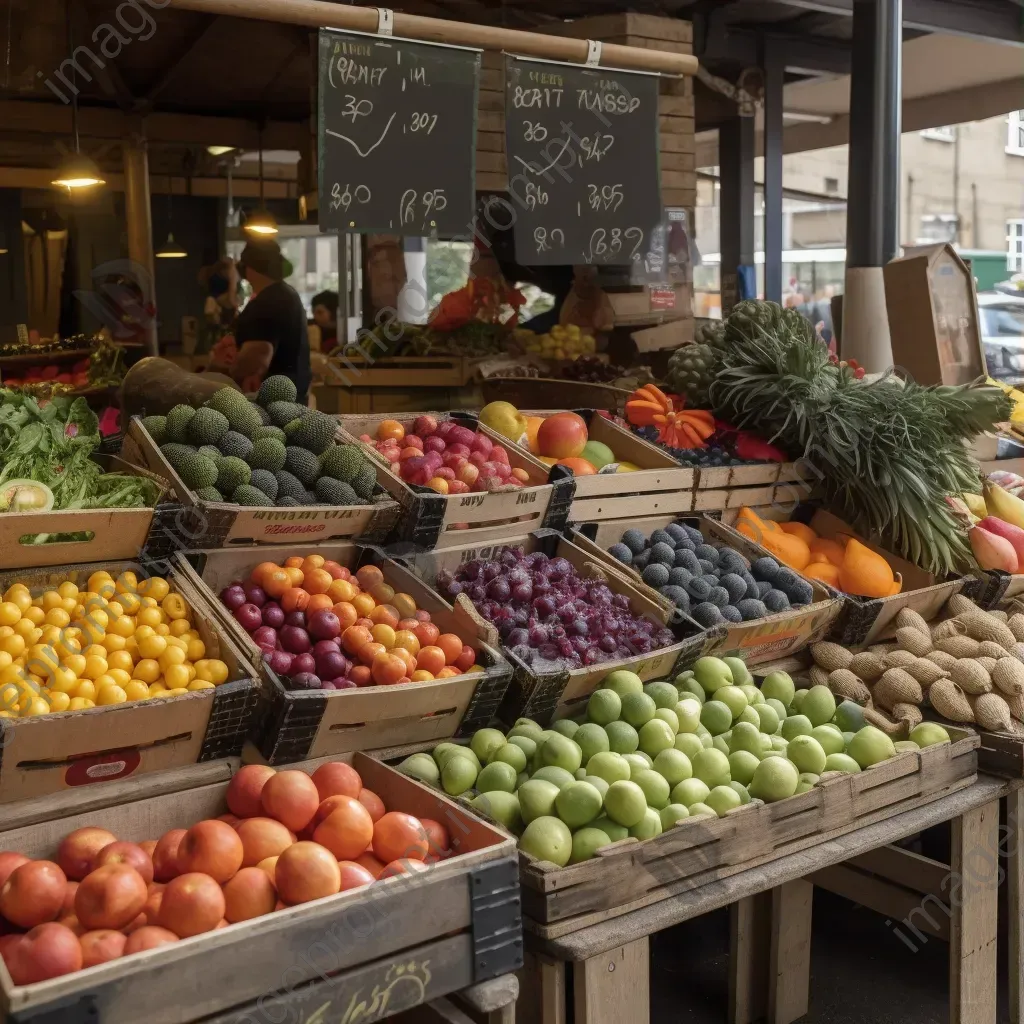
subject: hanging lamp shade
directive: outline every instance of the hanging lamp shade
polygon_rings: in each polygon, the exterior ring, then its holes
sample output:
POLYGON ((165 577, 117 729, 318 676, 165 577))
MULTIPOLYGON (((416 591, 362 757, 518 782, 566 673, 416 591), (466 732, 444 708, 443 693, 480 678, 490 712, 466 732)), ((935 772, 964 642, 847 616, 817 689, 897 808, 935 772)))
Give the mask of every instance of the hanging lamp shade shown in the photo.
POLYGON ((164 245, 157 249, 154 254, 156 258, 172 259, 185 258, 188 254, 184 246, 176 242, 174 238, 173 232, 170 232, 164 245))
POLYGON ((248 217, 244 226, 244 230, 251 235, 266 237, 277 235, 279 230, 276 220, 271 213, 264 208, 260 208, 248 217))
POLYGON ((52 184, 72 191, 102 185, 106 183, 101 171, 96 163, 91 158, 84 154, 77 152, 68 156, 62 163, 55 174, 52 184))

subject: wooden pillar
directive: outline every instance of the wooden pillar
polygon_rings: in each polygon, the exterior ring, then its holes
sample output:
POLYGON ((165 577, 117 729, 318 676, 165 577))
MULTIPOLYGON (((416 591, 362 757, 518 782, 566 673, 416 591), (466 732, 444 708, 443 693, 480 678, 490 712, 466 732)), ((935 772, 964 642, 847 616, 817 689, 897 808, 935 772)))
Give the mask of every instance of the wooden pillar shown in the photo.
POLYGON ((1009 1008, 1011 1024, 1024 1024, 1024 949, 1021 899, 1024 894, 1024 803, 1024 789, 1015 789, 1007 795, 1006 834, 1003 845, 1006 852, 1006 868, 1008 876, 1007 902, 1008 906, 1008 952, 1009 1008))
POLYGON ((772 912, 767 1021, 771 1024, 791 1024, 808 1013, 809 1004, 813 884, 804 879, 797 879, 772 889, 772 912))
POLYGON ((951 874, 958 892, 950 892, 954 907, 950 940, 950 1024, 996 1024, 997 964, 996 952, 999 868, 999 801, 994 801, 975 808, 952 820, 952 841, 951 874))
MULTIPOLYGON (((125 205, 129 257, 146 301, 156 306, 154 255, 147 148, 144 138, 134 136, 125 140, 123 146, 125 205)), ((157 317, 152 317, 146 325, 144 338, 148 355, 158 355, 157 330, 157 317)))
POLYGON ((605 953, 574 964, 574 1024, 650 1024, 649 947, 648 937, 644 936, 605 953))
POLYGON ((765 40, 762 60, 765 78, 765 95, 763 141, 764 171, 763 195, 764 209, 763 225, 764 255, 764 298, 781 304, 783 290, 782 253, 784 246, 783 213, 783 92, 785 81, 785 63, 781 45, 778 40, 770 38, 765 40))
POLYGON ((755 224, 754 195, 755 127, 753 117, 743 117, 738 114, 719 125, 720 203, 720 276, 722 317, 727 317, 740 298, 756 298, 756 284, 752 294, 747 294, 740 281, 755 272, 755 224))
POLYGON ((728 1024, 752 1024, 765 1018, 768 1004, 768 980, 769 976, 772 926, 772 892, 768 891, 744 898, 730 905, 730 955, 728 1024))

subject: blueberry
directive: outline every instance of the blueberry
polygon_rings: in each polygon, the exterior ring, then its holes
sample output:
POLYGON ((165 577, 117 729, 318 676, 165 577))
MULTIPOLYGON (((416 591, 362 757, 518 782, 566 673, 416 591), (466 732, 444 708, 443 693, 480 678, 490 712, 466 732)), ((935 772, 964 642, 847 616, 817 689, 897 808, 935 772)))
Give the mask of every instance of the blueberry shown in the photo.
POLYGON ((720 608, 726 606, 730 600, 730 594, 724 587, 716 586, 711 588, 708 598, 709 602, 716 605, 720 608))
POLYGON ((738 609, 733 605, 730 604, 720 609, 722 615, 724 619, 730 622, 737 623, 742 621, 742 615, 738 609))
POLYGON ((674 565, 675 552, 672 545, 664 542, 660 542, 650 547, 651 557, 651 561, 660 562, 669 567, 674 565))
POLYGON ((748 621, 765 617, 768 613, 766 606, 762 601, 748 598, 745 598, 736 605, 744 621, 748 621))
POLYGON ((646 566, 642 572, 641 577, 644 583, 657 589, 668 584, 669 578, 669 569, 664 565, 659 562, 653 561, 646 566))
POLYGON ((629 547, 623 543, 618 543, 609 548, 609 553, 615 558, 626 565, 631 565, 633 558, 633 553, 629 547))

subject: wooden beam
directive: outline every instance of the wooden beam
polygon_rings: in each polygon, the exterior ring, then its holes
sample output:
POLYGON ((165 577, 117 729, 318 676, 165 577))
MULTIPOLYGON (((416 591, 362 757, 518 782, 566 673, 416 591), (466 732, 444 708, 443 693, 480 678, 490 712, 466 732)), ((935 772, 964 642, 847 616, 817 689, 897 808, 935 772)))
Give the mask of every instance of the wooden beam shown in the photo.
MULTIPOLYGON (((251 149, 259 145, 260 136, 257 121, 238 118, 159 112, 146 115, 125 113, 111 108, 81 107, 80 112, 80 134, 83 139, 122 139, 128 134, 144 134, 148 142, 190 145, 222 145, 251 149)), ((0 102, 0 137, 5 131, 71 136, 71 107, 56 103, 11 100, 0 102)), ((264 127, 263 144, 266 149, 302 150, 308 129, 305 121, 288 122, 270 121, 264 127)))
MULTIPOLYGON (((442 20, 395 12, 393 29, 396 36, 439 43, 476 47, 489 50, 509 50, 525 56, 584 64, 588 51, 587 40, 558 37, 473 23, 442 20)), ((325 27, 373 33, 377 30, 378 18, 377 9, 338 4, 321 0, 170 0, 170 7, 289 24, 297 24, 312 28, 325 27)), ((691 55, 604 43, 601 60, 604 65, 680 75, 696 74, 698 60, 691 55)))
MULTIPOLYGON (((108 59, 107 61, 97 61, 93 74, 101 90, 125 112, 129 113, 137 109, 139 101, 125 82, 114 62, 108 59)), ((95 21, 83 3, 70 4, 70 12, 74 22, 74 34, 76 41, 89 40, 95 27, 95 21)))
POLYGON ((176 76, 187 59, 194 51, 201 47, 203 43, 212 33, 218 24, 222 22, 222 17, 214 16, 207 21, 198 32, 188 38, 171 63, 166 66, 157 82, 149 89, 145 97, 145 103, 152 105, 158 97, 176 76))
MULTIPOLYGON (((139 282, 146 302, 156 305, 154 250, 152 230, 151 199, 148 165, 148 154, 143 140, 135 138, 126 141, 123 150, 124 172, 125 210, 129 259, 143 270, 146 279, 139 282)), ((144 326, 144 339, 148 355, 159 355, 156 318, 151 316, 144 326)))
MULTIPOLYGON (((209 197, 226 197, 228 193, 227 178, 188 178, 153 173, 150 177, 150 194, 191 195, 209 197)), ((54 175, 54 168, 32 168, 0 167, 0 188, 35 189, 51 189, 54 175)), ((270 199, 298 198, 299 190, 297 182, 266 180, 264 186, 265 198, 270 199)), ((255 199, 259 197, 259 182, 255 179, 243 179, 233 178, 231 194, 239 199, 255 199)), ((123 174, 105 172, 106 188, 115 192, 123 192, 125 188, 123 174)))

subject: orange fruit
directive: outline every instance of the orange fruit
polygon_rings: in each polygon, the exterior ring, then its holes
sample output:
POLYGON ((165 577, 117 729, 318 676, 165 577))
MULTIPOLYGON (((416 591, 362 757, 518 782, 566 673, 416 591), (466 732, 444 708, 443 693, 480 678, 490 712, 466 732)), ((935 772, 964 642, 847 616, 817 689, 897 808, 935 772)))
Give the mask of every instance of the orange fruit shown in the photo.
POLYGON ((290 556, 285 560, 284 565, 286 567, 297 568, 301 568, 304 559, 300 556, 290 556))
POLYGON ((396 638, 396 634, 394 628, 384 623, 378 623, 373 626, 371 633, 374 641, 383 644, 385 648, 389 650, 395 646, 396 638))
POLYGON ((295 611, 304 611, 309 604, 310 596, 306 591, 300 588, 291 587, 283 593, 280 599, 281 608, 287 613, 295 611))
POLYGON ((436 646, 442 650, 445 656, 445 663, 450 665, 457 659, 462 652, 464 644, 460 637, 451 633, 444 633, 439 635, 436 641, 436 646))
POLYGON ((428 672, 435 676, 446 666, 445 652, 439 646, 423 646, 416 656, 416 669, 428 672))
POLYGON ((347 572, 340 564, 332 560, 325 560, 321 567, 330 573, 334 580, 344 579, 346 577, 343 574, 347 572))
POLYGON ((374 585, 383 581, 383 573, 377 566, 371 565, 364 565, 356 571, 356 578, 358 582, 364 589, 368 589, 374 585))
POLYGON ((842 566, 845 555, 845 550, 842 544, 833 539, 819 537, 809 543, 809 549, 814 562, 827 561, 838 568, 842 566))
POLYGON ((417 667, 416 657, 410 652, 404 648, 400 647, 393 647, 388 653, 399 660, 403 662, 404 668, 403 675, 411 677, 412 672, 416 671, 417 667))
POLYGON ((318 594, 311 597, 307 609, 307 615, 312 615, 314 612, 331 609, 334 603, 328 594, 318 594))
POLYGON ((839 568, 828 562, 814 562, 805 567, 803 573, 806 577, 818 580, 836 588, 839 588, 839 568))
POLYGON ((356 589, 351 582, 341 579, 335 578, 332 582, 327 592, 334 602, 351 601, 356 594, 356 589))
POLYGON ((304 581, 304 575, 301 569, 296 567, 288 567, 283 570, 288 574, 292 586, 302 586, 304 581))
POLYGON ((779 524, 781 530, 786 533, 796 536, 805 541, 809 547, 813 540, 817 539, 817 535, 815 531, 805 524, 800 522, 783 522, 779 524))
POLYGON ((572 470, 574 474, 580 476, 595 475, 597 471, 591 463, 584 459, 577 457, 559 459, 556 464, 568 467, 572 470))
POLYGON ((417 609, 416 601, 411 595, 404 593, 394 593, 390 601, 403 619, 413 617, 417 609))
POLYGON ((318 569, 323 567, 326 560, 324 556, 316 554, 311 554, 306 557, 300 566, 304 572, 314 568, 318 569))
POLYGON ((377 440, 385 440, 391 438, 400 441, 405 437, 406 432, 404 426, 396 420, 392 419, 384 419, 378 425, 376 431, 376 436, 377 440))
POLYGON ((461 670, 453 666, 446 666, 437 673, 436 678, 440 679, 457 676, 462 674, 461 670))
POLYGON ((369 630, 362 626, 354 625, 345 629, 341 638, 343 648, 349 654, 354 655, 364 646, 372 641, 372 636, 369 630))
POLYGON ((375 623, 384 623, 394 628, 397 626, 401 618, 394 606, 387 604, 380 604, 373 608, 369 613, 368 617, 375 623))
POLYGON ((429 841, 426 831, 419 819, 403 812, 393 811, 382 816, 373 826, 372 851, 375 857, 387 864, 400 858, 422 862, 426 857, 429 850, 429 841))
POLYGON ((312 595, 326 594, 334 581, 328 572, 322 569, 314 568, 303 569, 303 587, 312 595))
MULTIPOLYGON (((408 651, 413 655, 417 655, 421 647, 420 642, 415 633, 407 629, 402 629, 393 633, 393 641, 390 646, 403 648, 408 651)), ((381 627, 374 627, 375 630, 381 627)))
POLYGON ((412 630, 423 647, 435 644, 440 634, 439 628, 431 622, 426 622, 420 621, 412 630))
POLYGON ((251 574, 251 580, 256 584, 262 586, 262 581, 267 574, 281 569, 277 564, 269 561, 265 561, 258 564, 253 570, 251 574))
POLYGON ((431 672, 422 669, 418 669, 411 673, 410 679, 412 682, 429 681, 435 678, 431 672))
POLYGON ((531 453, 538 454, 537 434, 540 427, 544 420, 544 417, 525 417, 525 432, 527 436, 528 448, 531 453))
POLYGON ((367 617, 376 606, 372 597, 369 594, 361 593, 356 595, 352 598, 351 603, 360 617, 367 617))
POLYGON ((343 631, 355 624, 358 616, 352 604, 348 602, 337 602, 332 608, 340 623, 343 631))
POLYGON ((387 653, 383 644, 376 642, 371 642, 363 645, 356 653, 356 658, 364 665, 371 666, 377 655, 387 653))
POLYGON ((264 591, 271 597, 276 599, 283 596, 288 591, 294 587, 287 569, 276 568, 272 571, 264 574, 262 584, 264 591))
POLYGON ((369 587, 367 592, 380 604, 390 604, 395 594, 394 588, 382 581, 369 587))

